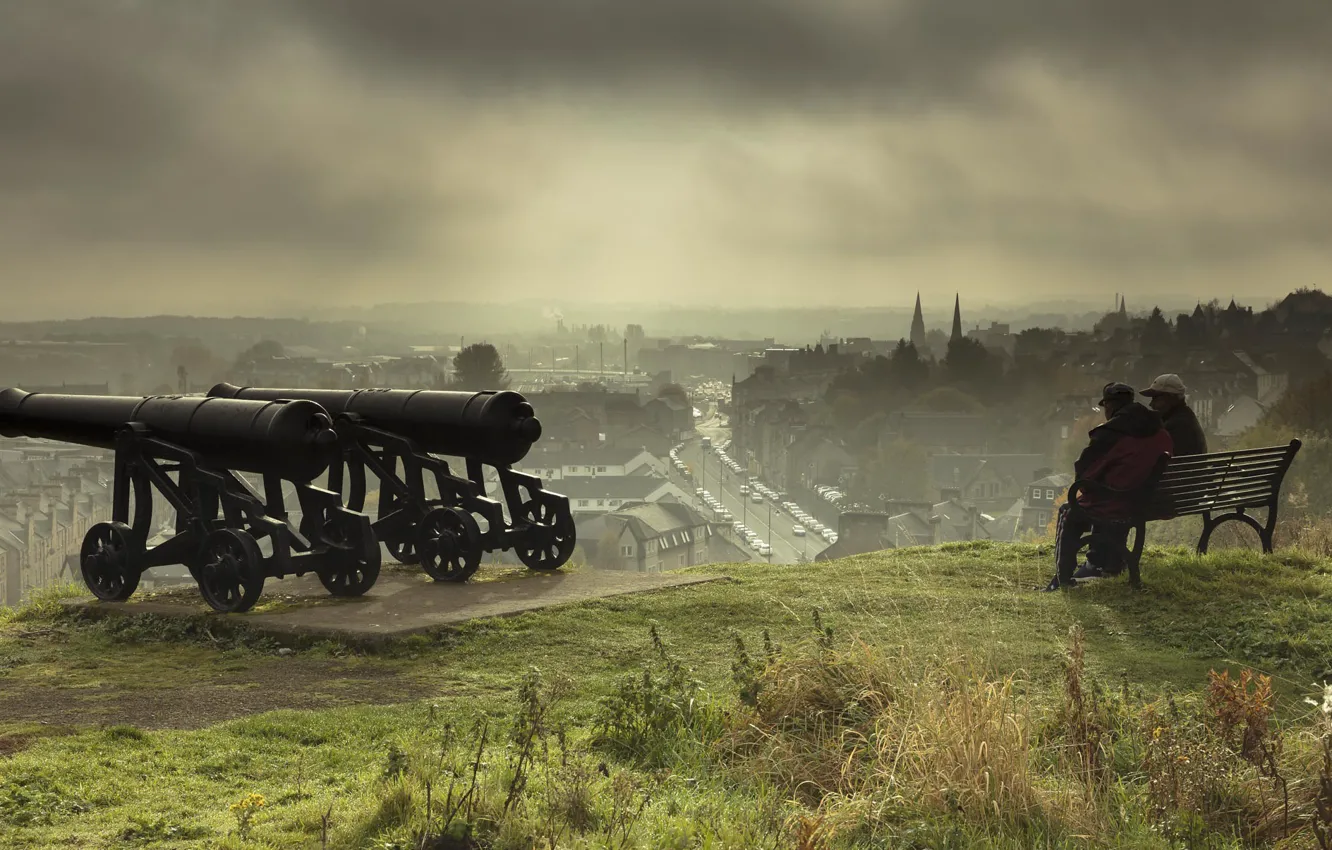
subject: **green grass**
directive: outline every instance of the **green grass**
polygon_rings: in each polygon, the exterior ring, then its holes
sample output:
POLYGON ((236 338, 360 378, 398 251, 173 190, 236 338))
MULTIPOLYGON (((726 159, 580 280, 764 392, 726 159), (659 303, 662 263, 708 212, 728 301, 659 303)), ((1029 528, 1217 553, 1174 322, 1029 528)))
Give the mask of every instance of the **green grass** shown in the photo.
MULTIPOLYGON (((563 691, 548 713, 548 747, 558 729, 568 747, 532 775, 521 818, 498 816, 514 746, 487 751, 475 817, 490 820, 489 846, 535 846, 543 823, 583 823, 583 833, 569 827, 558 846, 621 846, 615 824, 629 822, 625 846, 735 847, 788 846, 800 817, 809 816, 775 780, 758 781, 745 766, 671 737, 675 762, 652 765, 591 746, 602 701, 656 663, 648 626, 655 626, 700 683, 700 698, 735 716, 735 635, 754 652, 765 630, 782 647, 807 644, 814 609, 842 642, 855 638, 879 652, 902 659, 962 658, 977 677, 1014 678, 1015 694, 1054 705, 1063 679, 1070 627, 1085 629, 1088 674, 1117 689, 1123 681, 1146 702, 1165 694, 1198 695, 1210 670, 1253 668, 1273 676, 1283 722, 1303 722, 1317 681, 1332 675, 1332 564, 1292 555, 1270 557, 1234 552, 1200 558, 1182 551, 1150 551, 1144 565, 1145 593, 1110 582, 1060 594, 1035 593, 1051 573, 1049 547, 964 544, 861 556, 825 565, 730 565, 699 570, 725 572, 733 581, 567 606, 400 640, 371 653, 324 641, 281 659, 276 641, 239 630, 223 635, 157 618, 79 619, 52 598, 0 616, 0 847, 320 847, 323 816, 333 807, 328 847, 405 847, 427 781, 449 775, 444 762, 466 765, 477 723, 489 722, 492 736, 509 736, 520 686, 532 667, 563 691), (252 792, 267 800, 245 842, 229 806, 252 792), (38 707, 49 722, 33 723, 38 707)), ((901 846, 1087 846, 1062 825, 1009 827, 962 818, 923 818, 892 825, 901 846)), ((843 846, 876 846, 877 839, 841 834, 843 846)), ((1147 846, 1141 835, 1118 846, 1147 846)))

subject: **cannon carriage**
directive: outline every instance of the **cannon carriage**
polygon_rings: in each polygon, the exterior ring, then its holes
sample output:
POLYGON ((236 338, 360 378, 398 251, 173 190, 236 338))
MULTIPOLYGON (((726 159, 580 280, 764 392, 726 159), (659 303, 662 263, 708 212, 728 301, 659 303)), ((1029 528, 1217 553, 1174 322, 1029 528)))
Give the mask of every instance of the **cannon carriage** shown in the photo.
POLYGON ((84 582, 97 598, 108 601, 129 599, 146 570, 170 564, 186 565, 206 602, 218 612, 243 612, 255 606, 267 579, 314 572, 331 595, 353 596, 365 593, 379 576, 381 553, 368 516, 344 506, 337 492, 311 484, 339 458, 338 439, 327 411, 310 401, 266 402, 178 396, 124 397, 28 393, 15 388, 0 390, 0 436, 49 439, 115 450, 112 520, 95 524, 84 537, 79 564, 84 582), (150 547, 155 493, 176 511, 175 535, 150 547), (301 513, 299 524, 293 525, 284 500, 284 481, 294 486, 301 513), (240 473, 261 476, 263 495, 240 473))
POLYGON ((542 431, 532 407, 520 393, 377 389, 343 390, 243 388, 221 382, 209 391, 209 397, 263 401, 302 399, 318 403, 332 415, 343 451, 341 463, 330 467, 328 489, 346 492, 346 504, 363 511, 367 494, 367 473, 379 480, 378 516, 373 528, 395 558, 405 564, 417 564, 438 581, 465 581, 475 573, 485 552, 511 549, 530 570, 554 570, 564 565, 573 552, 577 537, 568 498, 545 489, 539 477, 513 470, 510 466, 524 458, 542 431), (487 465, 497 472, 503 502, 489 497, 485 473, 487 465), (465 467, 460 476, 438 455, 463 458, 465 467), (427 480, 434 484, 435 494, 427 493, 427 480))

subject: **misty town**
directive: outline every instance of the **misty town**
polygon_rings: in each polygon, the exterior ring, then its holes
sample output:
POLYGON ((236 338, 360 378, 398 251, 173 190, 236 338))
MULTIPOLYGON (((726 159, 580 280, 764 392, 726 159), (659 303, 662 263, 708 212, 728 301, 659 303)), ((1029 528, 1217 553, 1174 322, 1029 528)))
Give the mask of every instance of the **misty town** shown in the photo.
POLYGON ((613 3, 606 0, 0 0, 0 850, 1332 850, 1332 0, 979 2, 882 0, 613 3))

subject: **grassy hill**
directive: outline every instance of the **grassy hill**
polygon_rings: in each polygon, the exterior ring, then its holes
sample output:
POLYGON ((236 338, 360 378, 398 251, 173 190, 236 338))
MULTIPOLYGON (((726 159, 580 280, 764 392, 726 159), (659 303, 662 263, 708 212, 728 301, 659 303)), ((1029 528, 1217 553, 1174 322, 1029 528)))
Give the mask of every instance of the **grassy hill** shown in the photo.
POLYGON ((824 565, 718 565, 733 581, 554 609, 399 641, 370 652, 327 641, 289 649, 243 630, 218 635, 201 624, 141 618, 77 619, 52 598, 0 617, 0 847, 380 848, 557 847, 841 848, 846 847, 1318 847, 1320 801, 1332 817, 1332 762, 1324 766, 1323 678, 1332 679, 1332 563, 1290 554, 1267 558, 1236 552, 1199 558, 1181 551, 1150 551, 1143 570, 1149 590, 1135 594, 1117 581, 1057 595, 1033 592, 1051 572, 1049 547, 966 544, 862 556, 824 565))

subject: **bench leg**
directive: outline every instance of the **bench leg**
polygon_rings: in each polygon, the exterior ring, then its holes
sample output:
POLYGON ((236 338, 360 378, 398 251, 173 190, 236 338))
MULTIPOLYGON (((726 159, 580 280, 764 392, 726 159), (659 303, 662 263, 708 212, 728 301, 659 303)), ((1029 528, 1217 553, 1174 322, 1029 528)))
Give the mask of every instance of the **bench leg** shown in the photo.
POLYGON ((1235 521, 1242 522, 1253 528, 1258 535, 1262 544, 1264 553, 1272 554, 1273 530, 1273 519, 1275 512, 1269 515, 1268 528, 1261 524, 1251 516, 1241 510, 1236 512, 1224 514, 1213 519, 1209 514, 1204 514, 1204 529, 1197 546, 1198 554, 1207 554, 1210 536, 1217 528, 1226 523, 1235 521))
POLYGON ((1265 554, 1272 554, 1274 550, 1274 534, 1278 516, 1278 512, 1276 502, 1268 506, 1266 523, 1259 532, 1265 554))
POLYGON ((1210 538, 1216 526, 1213 522, 1210 511, 1202 514, 1204 525, 1203 529, 1196 547, 1198 555, 1207 555, 1210 538))
POLYGON ((1142 588, 1140 573, 1140 564, 1145 542, 1145 523, 1138 523, 1133 527, 1134 541, 1132 548, 1126 552, 1127 567, 1129 572, 1130 586, 1134 588, 1142 588))

